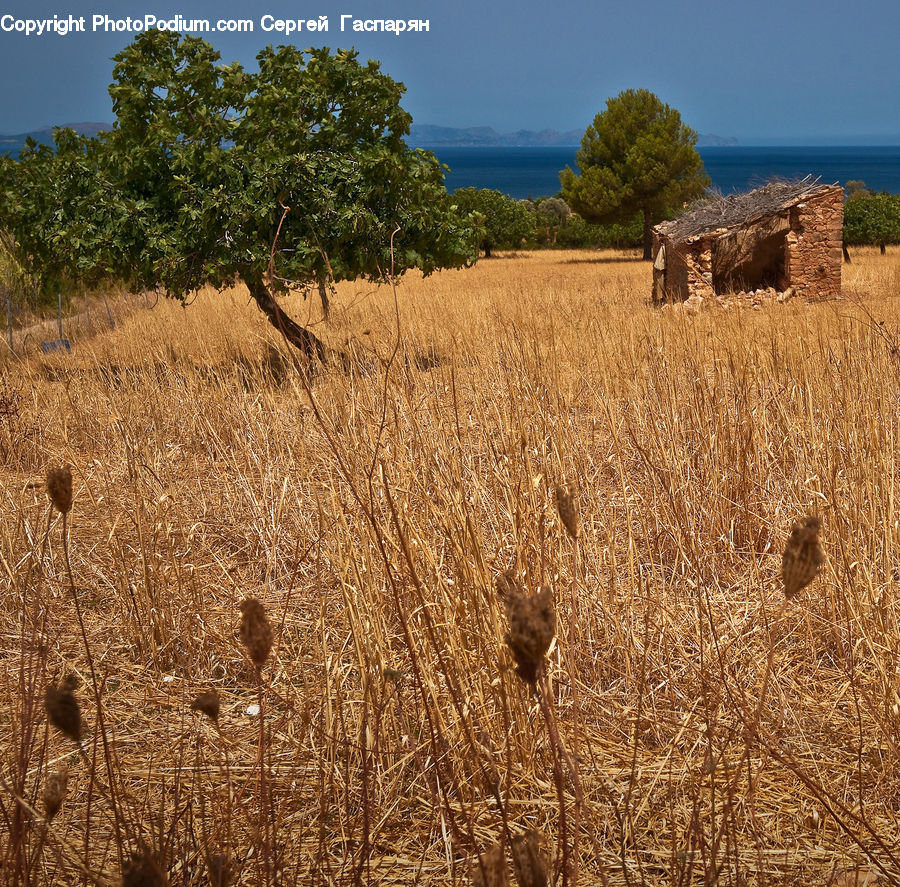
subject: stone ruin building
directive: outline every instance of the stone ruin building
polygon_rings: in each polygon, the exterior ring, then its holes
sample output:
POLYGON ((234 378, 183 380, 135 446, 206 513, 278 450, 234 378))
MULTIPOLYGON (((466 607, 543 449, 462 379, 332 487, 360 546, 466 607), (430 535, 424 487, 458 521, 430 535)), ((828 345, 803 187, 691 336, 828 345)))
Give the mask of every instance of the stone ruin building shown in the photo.
POLYGON ((840 185, 823 185, 809 177, 801 181, 772 183, 747 193, 708 199, 677 218, 657 225, 653 231, 653 304, 685 302, 698 307, 704 300, 757 304, 761 302, 799 297, 814 300, 840 296, 841 282, 843 206, 844 193, 840 185))

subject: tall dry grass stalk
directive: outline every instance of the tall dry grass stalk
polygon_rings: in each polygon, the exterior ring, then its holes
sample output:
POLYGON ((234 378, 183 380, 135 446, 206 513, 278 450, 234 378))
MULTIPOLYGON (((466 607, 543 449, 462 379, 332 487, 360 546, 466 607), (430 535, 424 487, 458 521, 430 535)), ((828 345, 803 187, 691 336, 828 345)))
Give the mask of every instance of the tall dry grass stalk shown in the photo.
POLYGON ((900 627, 897 490, 900 399, 898 252, 860 251, 846 271, 844 302, 688 315, 648 307, 649 269, 628 255, 556 252, 493 260, 469 270, 406 279, 397 289, 341 284, 326 329, 314 301, 290 296, 286 309, 309 322, 350 363, 305 378, 241 292, 200 294, 187 311, 167 303, 134 311, 113 330, 76 342, 72 355, 37 355, 5 367, 15 380, 17 421, 0 430, 0 605, 6 626, 0 678, 0 773, 0 815, 14 826, 3 863, 23 884, 119 883, 132 853, 150 853, 146 877, 173 883, 466 884, 487 848, 500 844, 506 879, 544 884, 526 836, 539 830, 547 883, 637 885, 816 883, 865 865, 899 880, 896 801, 900 786, 900 627), (779 588, 786 532, 801 514, 820 518, 829 567, 799 593, 818 556, 800 538, 784 591, 795 595, 777 619, 767 619, 763 591, 779 588), (80 675, 81 755, 45 714, 44 690, 69 673, 80 675), (68 794, 52 818, 41 815, 45 778, 68 763, 68 794), (270 632, 239 632, 240 604, 264 601, 270 632), (508 569, 523 600, 511 619, 492 578, 508 569), (47 466, 73 466, 72 500, 67 509, 65 480, 44 487, 47 466))

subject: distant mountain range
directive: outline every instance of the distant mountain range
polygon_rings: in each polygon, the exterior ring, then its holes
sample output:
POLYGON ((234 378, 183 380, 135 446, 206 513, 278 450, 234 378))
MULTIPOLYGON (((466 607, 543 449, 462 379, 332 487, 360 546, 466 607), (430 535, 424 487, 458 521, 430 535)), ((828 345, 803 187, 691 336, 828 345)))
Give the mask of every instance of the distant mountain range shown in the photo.
POLYGON ((713 134, 698 133, 698 137, 696 147, 737 147, 741 143, 734 137, 721 136, 713 134))
POLYGON ((551 129, 537 131, 525 130, 502 134, 488 126, 457 128, 413 123, 406 141, 412 146, 429 148, 447 146, 472 147, 535 147, 578 146, 585 131, 577 130, 562 132, 551 129))
MULTIPOLYGON (((525 130, 501 134, 489 126, 456 128, 424 124, 412 124, 407 142, 414 147, 432 148, 449 146, 462 147, 567 147, 580 145, 584 130, 573 130, 562 132, 551 129, 544 129, 539 131, 525 130)), ((698 134, 697 147, 718 147, 739 145, 737 139, 711 134, 698 134)))
MULTIPOLYGON (((23 149, 26 141, 30 137, 39 143, 53 145, 53 125, 29 132, 12 135, 0 135, 0 153, 16 154, 23 149)), ((70 128, 83 135, 94 136, 100 132, 111 129, 111 123, 81 122, 62 124, 62 128, 70 128)))
MULTIPOLYGON (((488 126, 457 128, 423 124, 412 124, 407 141, 413 147, 433 148, 450 146, 463 147, 572 147, 580 145, 584 130, 573 130, 562 132, 552 129, 545 129, 538 131, 524 130, 508 133, 500 133, 488 126)), ((24 146, 26 140, 29 136, 39 143, 52 144, 53 127, 49 126, 31 132, 12 135, 0 135, 0 153, 17 154, 24 146)), ((91 136, 111 128, 111 124, 94 122, 62 124, 81 134, 91 136)), ((738 144, 736 139, 710 134, 699 134, 697 147, 734 146, 738 144)))

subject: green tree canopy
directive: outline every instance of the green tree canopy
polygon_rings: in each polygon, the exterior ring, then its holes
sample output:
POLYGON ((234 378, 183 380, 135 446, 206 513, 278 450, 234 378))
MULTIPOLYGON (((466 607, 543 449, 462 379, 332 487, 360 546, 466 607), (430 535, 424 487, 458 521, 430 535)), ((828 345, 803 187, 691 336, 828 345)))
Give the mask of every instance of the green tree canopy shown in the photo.
POLYGON ((72 130, 57 129, 54 134, 54 147, 28 140, 17 161, 7 156, 0 158, 0 217, 6 230, 11 236, 11 253, 40 295, 53 298, 73 278, 87 278, 104 261, 93 252, 97 221, 102 218, 102 210, 97 204, 99 142, 78 135, 72 130))
POLYGON ((66 265, 64 258, 58 255, 53 243, 55 204, 56 155, 50 146, 38 144, 29 138, 17 161, 6 155, 0 157, 0 210, 5 228, 13 236, 9 245, 17 263, 39 290, 56 293, 66 265), (18 195, 27 195, 21 200, 18 195))
POLYGON ((871 195, 873 191, 867 188, 864 180, 846 180, 844 187, 847 200, 854 198, 871 195))
POLYGON ((607 110, 597 115, 586 131, 576 157, 580 175, 568 167, 560 173, 563 196, 570 207, 587 221, 597 223, 628 223, 638 211, 642 213, 644 233, 644 259, 650 259, 652 225, 683 204, 700 196, 709 183, 700 157, 695 148, 697 134, 682 122, 679 112, 663 103, 651 92, 642 89, 625 91, 607 101, 607 110))
POLYGON ((561 227, 565 224, 571 215, 568 205, 560 197, 547 197, 535 202, 534 205, 536 228, 535 234, 538 242, 552 246, 556 244, 561 227))
POLYGON ((82 140, 61 154, 80 168, 78 191, 71 182, 63 188, 61 159, 32 151, 51 184, 74 196, 64 204, 31 184, 23 169, 4 174, 0 212, 18 240, 23 237, 21 219, 8 210, 21 199, 46 221, 47 242, 55 246, 53 261, 80 278, 112 274, 133 287, 161 287, 177 299, 206 284, 220 289, 241 280, 269 321, 308 356, 325 357, 324 344, 281 311, 275 296, 294 285, 318 285, 324 298, 326 282, 363 277, 379 281, 415 267, 424 272, 471 263, 477 256, 474 226, 454 209, 443 184, 444 170, 432 153, 409 149, 403 141, 412 118, 399 105, 405 87, 381 72, 376 61, 363 66, 353 51, 268 47, 258 55, 259 73, 246 73, 239 64, 221 65, 219 54, 204 40, 161 31, 146 31, 116 57, 110 90, 116 119, 112 130, 96 140, 82 140))
POLYGON ((900 196, 886 193, 876 194, 869 191, 858 191, 846 200, 844 208, 844 222, 843 235, 845 245, 879 245, 883 254, 886 244, 900 243, 900 196))
POLYGON ((535 229, 535 219, 533 211, 526 205, 526 201, 518 201, 496 190, 468 187, 455 190, 453 200, 462 214, 478 214, 481 222, 480 245, 486 257, 490 257, 492 249, 514 249, 533 236, 535 229))

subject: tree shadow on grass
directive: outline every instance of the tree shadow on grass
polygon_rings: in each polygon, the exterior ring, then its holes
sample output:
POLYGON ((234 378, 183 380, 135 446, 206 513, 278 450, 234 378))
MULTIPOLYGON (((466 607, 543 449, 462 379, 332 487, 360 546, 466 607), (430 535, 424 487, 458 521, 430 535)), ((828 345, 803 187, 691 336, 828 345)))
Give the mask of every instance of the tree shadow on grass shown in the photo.
POLYGON ((562 264, 608 264, 631 263, 641 263, 650 260, 645 260, 639 256, 606 256, 602 257, 580 258, 567 259, 562 264))

